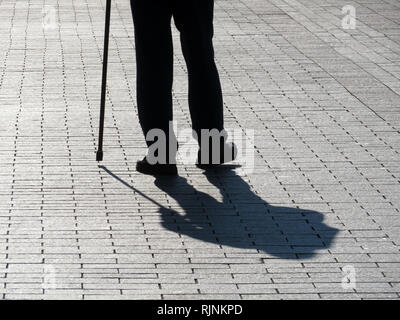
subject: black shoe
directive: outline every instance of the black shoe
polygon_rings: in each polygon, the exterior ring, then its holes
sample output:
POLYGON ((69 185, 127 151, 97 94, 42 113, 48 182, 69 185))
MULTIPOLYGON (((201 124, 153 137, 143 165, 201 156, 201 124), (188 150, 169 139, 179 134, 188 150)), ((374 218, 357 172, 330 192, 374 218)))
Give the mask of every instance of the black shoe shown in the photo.
POLYGON ((148 162, 146 156, 144 159, 137 162, 136 166, 136 170, 139 172, 143 174, 154 175, 177 175, 178 173, 176 164, 151 164, 148 162))
POLYGON ((202 163, 201 150, 199 150, 198 155, 196 166, 201 169, 206 170, 210 169, 215 168, 225 163, 236 160, 237 154, 237 148, 235 144, 233 143, 226 143, 222 145, 220 152, 220 158, 218 162, 213 164, 211 152, 206 163, 202 163))

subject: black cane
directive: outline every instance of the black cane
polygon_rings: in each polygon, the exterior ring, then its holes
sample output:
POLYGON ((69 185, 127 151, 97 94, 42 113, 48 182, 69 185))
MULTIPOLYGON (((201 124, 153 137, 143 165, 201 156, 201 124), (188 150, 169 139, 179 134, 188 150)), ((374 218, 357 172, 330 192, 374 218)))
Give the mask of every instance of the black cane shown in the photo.
POLYGON ((105 25, 104 40, 103 59, 102 82, 101 95, 100 116, 99 133, 98 144, 98 148, 96 156, 96 161, 103 161, 103 135, 104 131, 105 109, 106 90, 107 78, 108 53, 109 43, 110 20, 111 10, 111 0, 107 0, 106 7, 105 25))

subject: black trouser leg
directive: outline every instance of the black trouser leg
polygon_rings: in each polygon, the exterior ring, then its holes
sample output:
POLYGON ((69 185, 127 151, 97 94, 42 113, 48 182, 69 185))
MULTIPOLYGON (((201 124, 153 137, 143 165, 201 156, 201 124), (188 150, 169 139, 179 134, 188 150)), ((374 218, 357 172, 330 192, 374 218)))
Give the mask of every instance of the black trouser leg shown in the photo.
POLYGON ((189 74, 189 102, 192 125, 200 139, 200 133, 201 129, 223 129, 223 103, 221 85, 216 65, 214 60, 213 37, 213 22, 214 0, 173 0, 173 13, 175 24, 180 32, 182 48, 189 74))
MULTIPOLYGON (((163 129, 168 140, 169 121, 173 120, 172 109, 173 56, 173 48, 171 30, 171 21, 172 15, 171 6, 169 0, 131 0, 131 6, 134 24, 137 64, 137 99, 139 120, 145 137, 151 129, 163 129)), ((147 141, 149 147, 152 143, 151 141, 147 141)))

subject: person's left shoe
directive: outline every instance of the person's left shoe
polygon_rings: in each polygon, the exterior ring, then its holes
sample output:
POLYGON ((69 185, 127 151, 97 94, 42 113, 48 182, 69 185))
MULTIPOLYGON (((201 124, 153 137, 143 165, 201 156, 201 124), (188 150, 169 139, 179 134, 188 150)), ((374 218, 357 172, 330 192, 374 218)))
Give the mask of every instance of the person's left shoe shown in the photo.
POLYGON ((175 176, 178 174, 178 173, 176 164, 151 164, 148 162, 146 156, 143 160, 137 161, 136 166, 136 170, 141 173, 143 174, 152 175, 175 176))
POLYGON ((198 153, 198 158, 196 164, 197 167, 201 169, 206 170, 212 169, 220 166, 225 163, 233 161, 236 159, 238 151, 236 145, 233 143, 225 143, 221 146, 220 151, 220 158, 218 162, 216 163, 212 163, 212 157, 211 153, 209 154, 208 159, 206 163, 202 163, 202 150, 200 149, 198 153))

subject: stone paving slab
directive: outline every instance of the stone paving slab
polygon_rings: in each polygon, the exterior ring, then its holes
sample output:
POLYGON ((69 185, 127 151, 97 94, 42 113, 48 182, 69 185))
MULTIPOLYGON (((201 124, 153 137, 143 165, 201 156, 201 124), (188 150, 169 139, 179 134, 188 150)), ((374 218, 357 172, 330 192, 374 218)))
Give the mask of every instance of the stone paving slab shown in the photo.
MULTIPOLYGON (((216 0, 215 17, 216 58, 224 90, 226 126, 248 134, 248 129, 254 129, 254 144, 246 150, 254 152, 254 170, 236 166, 206 174, 189 164, 179 164, 180 177, 175 179, 156 179, 135 173, 135 163, 146 151, 137 118, 133 29, 128 0, 113 0, 106 121, 105 160, 100 168, 95 161, 97 135, 105 0, 1 0, 0 5, 1 50, 0 68, 0 298, 8 299, 400 299, 400 131, 400 3, 396 0, 216 0), (342 8, 348 4, 356 9, 356 29, 344 29, 342 8)), ((187 99, 186 69, 179 47, 178 33, 174 29, 175 55, 174 114, 180 129, 190 127, 187 99)))

